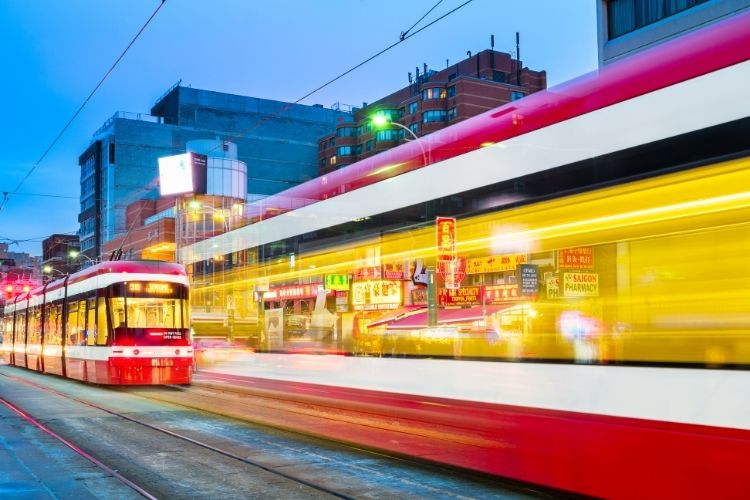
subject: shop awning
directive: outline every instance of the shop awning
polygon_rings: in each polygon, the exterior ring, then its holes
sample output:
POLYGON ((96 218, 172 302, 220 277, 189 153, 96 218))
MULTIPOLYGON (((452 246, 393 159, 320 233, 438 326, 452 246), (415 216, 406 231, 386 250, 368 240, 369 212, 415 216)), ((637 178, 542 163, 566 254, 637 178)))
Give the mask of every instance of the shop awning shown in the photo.
MULTIPOLYGON (((465 323, 482 319, 483 317, 515 307, 518 304, 512 303, 498 305, 478 306, 469 308, 457 309, 451 309, 439 308, 437 318, 438 325, 444 325, 460 323, 465 323)), ((395 319, 388 323, 388 329, 414 329, 427 328, 428 316, 427 308, 425 308, 414 314, 395 319)))
POLYGON ((387 313, 381 317, 367 325, 370 328, 380 326, 409 317, 414 314, 419 314, 420 311, 425 310, 426 312, 426 306, 419 305, 417 306, 405 306, 396 310, 387 313))

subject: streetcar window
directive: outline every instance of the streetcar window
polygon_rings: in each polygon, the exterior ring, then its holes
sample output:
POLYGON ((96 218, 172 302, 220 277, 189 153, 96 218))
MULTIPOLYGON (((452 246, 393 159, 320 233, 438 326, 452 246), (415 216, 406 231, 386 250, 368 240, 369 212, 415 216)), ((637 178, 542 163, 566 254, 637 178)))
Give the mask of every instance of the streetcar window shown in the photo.
POLYGON ((86 302, 82 300, 77 302, 71 302, 69 306, 68 319, 68 336, 66 344, 70 346, 75 345, 81 345, 84 340, 85 314, 86 308, 86 302))
POLYGON ((111 311, 112 323, 114 328, 120 328, 126 326, 125 312, 125 301, 124 297, 115 297, 110 300, 111 306, 111 311))
POLYGON ((107 315, 105 297, 98 297, 97 314, 97 334, 96 345, 106 345, 107 343, 108 336, 107 315))
POLYGON ((87 302, 87 310, 88 310, 85 339, 86 345, 92 346, 95 345, 97 336, 96 310, 95 305, 95 298, 90 298, 87 302))
POLYGON ((62 304, 49 304, 46 306, 45 317, 45 345, 61 345, 62 337, 61 327, 62 313, 62 304))
POLYGON ((40 344, 41 313, 41 306, 35 306, 29 309, 29 319, 27 339, 27 343, 32 344, 40 344))
POLYGON ((181 328, 181 313, 183 306, 181 299, 145 298, 128 298, 127 305, 127 326, 133 328, 181 328))

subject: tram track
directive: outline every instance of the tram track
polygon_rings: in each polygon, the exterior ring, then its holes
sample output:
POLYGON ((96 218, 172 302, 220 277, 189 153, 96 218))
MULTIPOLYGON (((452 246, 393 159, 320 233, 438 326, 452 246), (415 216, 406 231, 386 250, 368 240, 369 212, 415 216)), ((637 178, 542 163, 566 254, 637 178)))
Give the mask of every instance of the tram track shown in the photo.
POLYGON ((47 426, 40 422, 17 406, 11 403, 4 398, 0 396, 0 402, 13 412, 19 416, 30 425, 34 426, 52 437, 75 452, 78 455, 84 458, 106 473, 115 478, 129 488, 143 497, 152 500, 158 499, 146 490, 102 462, 70 441, 62 437, 47 426))
MULTIPOLYGON (((282 471, 201 441, 111 409, 19 377, 15 377, 4 373, 0 373, 3 377, 34 387, 39 390, 89 407, 160 433, 161 434, 190 444, 282 478, 295 483, 334 497, 344 499, 353 499, 354 497, 303 478, 282 471)), ((18 406, 0 397, 0 401, 17 414, 46 433, 54 437, 80 455, 84 457, 101 469, 119 480, 145 498, 154 499, 159 497, 117 471, 103 463, 91 453, 56 433, 47 426, 37 420, 18 406)))

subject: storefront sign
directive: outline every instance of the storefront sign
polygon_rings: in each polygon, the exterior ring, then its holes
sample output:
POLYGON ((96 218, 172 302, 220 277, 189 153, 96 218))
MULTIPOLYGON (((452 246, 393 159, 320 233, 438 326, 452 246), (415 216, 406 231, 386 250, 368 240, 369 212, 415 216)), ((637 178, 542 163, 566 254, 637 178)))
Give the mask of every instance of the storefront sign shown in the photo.
POLYGON ((599 278, 597 273, 563 273, 563 295, 566 297, 574 297, 599 296, 599 278))
MULTIPOLYGON (((320 290, 324 290, 325 288, 323 283, 314 283, 310 284, 296 285, 276 287, 270 287, 269 291, 264 293, 264 301, 289 300, 308 298, 316 298, 320 290)), ((331 291, 327 291, 327 295, 333 292, 331 291)))
POLYGON ((538 294, 539 288, 539 277, 538 268, 536 265, 526 264, 521 264, 518 269, 518 280, 520 283, 520 294, 526 296, 534 296, 538 294))
POLYGON ((354 282, 351 287, 351 302, 355 310, 369 310, 386 309, 396 307, 401 304, 402 300, 401 291, 401 281, 379 280, 374 281, 354 282))
POLYGON ((349 278, 348 274, 326 274, 325 277, 325 288, 328 290, 340 291, 349 290, 349 278))
POLYGON ((336 312, 347 312, 349 309, 348 303, 349 293, 348 291, 337 291, 336 293, 335 302, 336 312))
POLYGON ((505 255, 468 259, 467 262, 467 274, 475 274, 499 272, 516 270, 517 266, 522 264, 526 264, 528 260, 526 254, 512 254, 510 255, 505 255))
POLYGON ((395 280, 408 279, 408 267, 406 262, 393 262, 389 263, 383 263, 383 278, 390 280, 395 280))
POLYGON ((361 280, 378 279, 378 280, 382 278, 382 272, 380 266, 369 266, 367 267, 362 267, 355 269, 353 274, 354 280, 361 280))
POLYGON ((436 217, 436 239, 437 261, 451 261, 455 259, 456 253, 456 219, 449 217, 436 217))
POLYGON ((558 275, 552 275, 547 277, 545 281, 547 294, 547 299, 556 299, 560 298, 560 280, 558 275))
POLYGON ((440 288, 438 291, 438 302, 440 306, 481 305, 481 287, 477 286, 469 286, 456 289, 440 288))
POLYGON ((484 304, 500 304, 520 300, 521 298, 517 284, 501 284, 499 285, 488 285, 484 287, 484 304))
POLYGON ((578 247, 576 248, 563 249, 558 252, 558 268, 563 269, 593 269, 594 265, 593 247, 578 247))

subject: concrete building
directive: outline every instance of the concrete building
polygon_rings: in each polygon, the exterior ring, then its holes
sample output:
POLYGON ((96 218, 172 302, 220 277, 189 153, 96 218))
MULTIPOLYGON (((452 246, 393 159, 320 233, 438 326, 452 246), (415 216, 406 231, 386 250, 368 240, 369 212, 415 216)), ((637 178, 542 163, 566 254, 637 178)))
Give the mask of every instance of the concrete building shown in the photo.
POLYGON ((597 0, 597 30, 599 63, 600 67, 673 38, 682 34, 720 20, 750 8, 750 0, 597 0))
POLYGON ((79 158, 81 170, 81 210, 79 215, 81 251, 92 260, 106 256, 105 248, 119 247, 119 243, 107 243, 123 239, 133 226, 128 224, 127 207, 140 199, 156 204, 159 197, 158 182, 158 158, 186 152, 187 142, 197 140, 229 140, 237 145, 237 159, 247 165, 247 196, 251 200, 281 191, 318 175, 316 158, 318 138, 331 130, 344 113, 319 106, 308 106, 197 89, 176 85, 157 101, 148 114, 116 113, 94 134, 91 144, 79 158))
POLYGON ((336 125, 335 132, 322 137, 318 145, 318 173, 322 175, 393 147, 402 141, 412 139, 411 134, 402 128, 391 126, 376 130, 371 122, 373 115, 384 115, 386 119, 407 127, 415 136, 422 136, 524 96, 546 88, 546 72, 531 70, 506 53, 489 50, 485 50, 438 71, 430 69, 425 65, 421 69, 415 68, 414 74, 409 73, 409 85, 371 104, 352 110, 349 119, 336 125))

